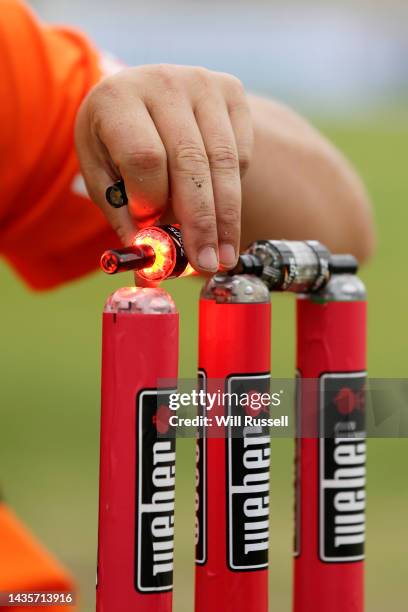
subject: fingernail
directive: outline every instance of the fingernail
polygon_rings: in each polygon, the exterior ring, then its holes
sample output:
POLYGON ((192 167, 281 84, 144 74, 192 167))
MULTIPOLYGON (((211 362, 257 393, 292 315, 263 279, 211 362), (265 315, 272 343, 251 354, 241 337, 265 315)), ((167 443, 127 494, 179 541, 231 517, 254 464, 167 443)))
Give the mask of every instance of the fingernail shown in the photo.
POLYGON ((209 246, 206 246, 201 249, 198 254, 198 263, 200 267, 205 270, 212 271, 216 271, 218 268, 218 260, 216 252, 214 248, 209 246))
POLYGON ((220 263, 224 266, 228 268, 234 266, 236 262, 237 258, 236 253, 234 248, 231 244, 223 243, 219 247, 219 251, 220 263))

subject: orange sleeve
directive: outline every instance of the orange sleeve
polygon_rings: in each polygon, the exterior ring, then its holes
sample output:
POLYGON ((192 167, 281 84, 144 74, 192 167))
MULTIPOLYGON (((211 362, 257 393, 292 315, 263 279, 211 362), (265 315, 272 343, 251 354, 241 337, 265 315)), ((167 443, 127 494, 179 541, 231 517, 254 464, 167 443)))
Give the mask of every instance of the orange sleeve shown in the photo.
POLYGON ((0 29, 0 191, 0 252, 32 288, 47 289, 91 271, 97 267, 100 253, 105 247, 117 244, 117 239, 100 212, 77 187, 80 182, 79 167, 74 148, 73 131, 76 113, 85 94, 101 76, 98 53, 83 36, 73 31, 48 27, 40 23, 28 7, 18 0, 1 0, 0 29))

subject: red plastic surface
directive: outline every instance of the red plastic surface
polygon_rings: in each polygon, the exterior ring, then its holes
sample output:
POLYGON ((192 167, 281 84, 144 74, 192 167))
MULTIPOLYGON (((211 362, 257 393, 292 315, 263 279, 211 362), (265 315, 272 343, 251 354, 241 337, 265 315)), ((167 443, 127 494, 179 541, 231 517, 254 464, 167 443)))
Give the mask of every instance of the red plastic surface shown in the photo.
MULTIPOLYGON (((318 457, 319 447, 319 439, 305 438, 300 440, 300 494, 297 508, 299 524, 299 544, 300 554, 295 558, 294 607, 294 612, 362 612, 364 608, 364 561, 333 563, 322 562, 319 557, 319 493, 318 489, 319 467, 318 457)), ((297 367, 303 378, 317 378, 323 373, 334 372, 357 372, 366 370, 366 302, 338 302, 319 304, 306 299, 299 299, 297 307, 297 367)), ((315 401, 308 401, 307 406, 301 405, 302 419, 302 427, 314 420, 318 419, 317 383, 315 401)))
POLYGON ((101 426, 98 560, 97 612, 171 612, 172 606, 172 592, 140 593, 135 587, 135 503, 137 458, 136 427, 136 396, 141 389, 157 388, 159 378, 176 379, 178 362, 178 314, 140 314, 122 313, 116 314, 104 313, 103 318, 102 409, 101 426))
MULTIPOLYGON (((196 612, 220 611, 225 612, 268 612, 268 570, 232 571, 227 563, 226 439, 222 438, 208 438, 207 447, 207 560, 203 565, 196 565, 196 577, 195 608, 196 612)), ((270 322, 271 313, 270 304, 219 304, 209 300, 201 300, 200 305, 199 336, 199 368, 205 370, 209 382, 208 390, 213 392, 219 389, 224 390, 224 384, 218 385, 210 379, 223 379, 232 374, 252 374, 270 372, 270 322)), ((219 406, 218 413, 223 413, 219 406)))

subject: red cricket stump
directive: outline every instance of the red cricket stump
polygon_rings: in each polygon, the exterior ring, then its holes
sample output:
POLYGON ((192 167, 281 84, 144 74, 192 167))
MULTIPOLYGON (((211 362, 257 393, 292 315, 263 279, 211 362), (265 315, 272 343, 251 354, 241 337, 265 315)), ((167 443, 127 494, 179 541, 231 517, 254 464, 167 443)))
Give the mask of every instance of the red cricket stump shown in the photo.
POLYGON ((97 604, 97 612, 171 612, 172 602, 175 472, 175 439, 167 434, 166 420, 170 390, 157 387, 160 379, 176 380, 178 365, 178 316, 173 301, 167 293, 160 289, 123 288, 115 292, 106 302, 103 318, 102 408, 101 423, 97 604), (158 430, 167 437, 158 437, 158 430))
POLYGON ((297 365, 300 376, 298 406, 301 439, 297 439, 297 463, 294 612, 362 612, 364 608, 364 571, 366 448, 365 433, 366 327, 366 296, 364 286, 356 276, 341 275, 333 277, 327 286, 315 295, 299 297, 297 304, 297 365))
MULTIPOLYGON (((232 402, 220 403, 205 414, 214 421, 216 416, 242 418, 242 426, 234 427, 237 437, 231 437, 231 423, 219 428, 220 437, 209 437, 207 429, 197 443, 196 537, 196 573, 195 612, 208 612, 214 610, 226 612, 268 612, 269 480, 270 444, 268 427, 245 427, 244 420, 245 415, 260 416, 255 411, 232 402)), ((200 302, 199 337, 199 372, 200 386, 208 392, 237 394, 270 393, 270 297, 266 287, 258 278, 246 276, 223 277, 216 276, 204 287, 200 302)))

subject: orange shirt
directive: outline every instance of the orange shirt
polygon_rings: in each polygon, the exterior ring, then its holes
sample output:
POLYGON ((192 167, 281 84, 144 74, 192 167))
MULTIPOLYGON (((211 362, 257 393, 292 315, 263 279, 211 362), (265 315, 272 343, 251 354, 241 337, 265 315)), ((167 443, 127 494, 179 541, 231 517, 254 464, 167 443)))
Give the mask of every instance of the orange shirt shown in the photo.
POLYGON ((32 288, 47 289, 84 274, 97 267, 100 254, 104 248, 117 244, 118 240, 101 213, 78 188, 81 181, 73 140, 73 131, 76 113, 85 94, 101 76, 99 55, 88 41, 77 32, 41 24, 26 5, 18 0, 0 0, 0 252, 32 288))

